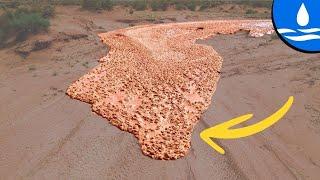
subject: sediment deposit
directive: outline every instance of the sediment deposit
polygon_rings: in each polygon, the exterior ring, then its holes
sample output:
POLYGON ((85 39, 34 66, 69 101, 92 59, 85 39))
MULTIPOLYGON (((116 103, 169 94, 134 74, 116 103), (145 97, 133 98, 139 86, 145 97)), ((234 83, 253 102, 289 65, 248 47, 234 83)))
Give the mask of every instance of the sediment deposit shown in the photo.
POLYGON ((241 30, 248 31, 250 36, 259 37, 273 32, 271 21, 257 20, 231 20, 227 21, 210 21, 138 26, 100 34, 101 40, 111 48, 108 55, 100 59, 100 64, 95 68, 75 82, 68 88, 67 93, 70 97, 92 104, 93 111, 104 117, 122 130, 132 133, 138 140, 144 154, 156 159, 176 159, 185 155, 190 147, 191 143, 191 134, 202 113, 206 110, 211 102, 211 98, 216 88, 222 64, 222 59, 215 50, 208 46, 196 44, 196 39, 204 39, 217 34, 232 34, 241 30))

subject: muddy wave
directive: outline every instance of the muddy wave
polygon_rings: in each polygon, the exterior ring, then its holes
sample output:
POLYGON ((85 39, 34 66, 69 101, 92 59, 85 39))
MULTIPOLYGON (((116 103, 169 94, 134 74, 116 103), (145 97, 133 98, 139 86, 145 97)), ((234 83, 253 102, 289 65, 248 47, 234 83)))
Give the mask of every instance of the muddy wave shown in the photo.
POLYGON ((211 47, 194 43, 199 39, 204 39, 217 34, 232 34, 241 30, 247 30, 251 36, 257 37, 273 32, 271 21, 257 21, 236 20, 232 21, 210 21, 138 26, 100 34, 101 40, 111 48, 108 55, 100 60, 100 64, 95 68, 75 82, 68 88, 67 93, 70 97, 92 104, 93 111, 107 119, 112 124, 125 131, 132 133, 138 140, 143 153, 155 159, 177 159, 186 155, 191 145, 191 134, 202 113, 208 108, 219 79, 222 59, 211 47))

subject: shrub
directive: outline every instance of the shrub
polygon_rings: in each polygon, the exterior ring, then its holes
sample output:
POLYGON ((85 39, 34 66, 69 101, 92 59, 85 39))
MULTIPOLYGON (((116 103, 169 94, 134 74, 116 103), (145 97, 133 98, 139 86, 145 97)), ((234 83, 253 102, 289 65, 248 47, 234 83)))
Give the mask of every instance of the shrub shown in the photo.
POLYGON ((0 0, 0 4, 2 4, 6 6, 8 8, 16 8, 20 5, 19 0, 10 0, 12 1, 7 1, 1 2, 0 0))
POLYGON ((80 0, 59 0, 55 3, 62 5, 81 5, 82 1, 80 0))
POLYGON ((113 8, 113 4, 111 0, 83 0, 81 6, 82 4, 82 8, 90 10, 97 10, 104 9, 111 10, 113 8))
POLYGON ((186 6, 189 10, 194 11, 196 10, 197 2, 195 0, 191 0, 186 2, 186 6))
POLYGON ((9 24, 9 29, 10 29, 18 33, 17 40, 24 40, 28 34, 33 33, 31 34, 35 34, 41 31, 46 30, 47 30, 50 24, 48 20, 42 17, 42 15, 38 13, 31 13, 29 14, 21 13, 16 15, 15 15, 10 19, 9 24))
POLYGON ((245 5, 257 8, 271 8, 272 6, 272 1, 270 0, 243 0, 239 1, 233 1, 236 3, 241 5, 245 5))
POLYGON ((113 2, 110 0, 100 0, 99 4, 102 9, 111 10, 113 7, 113 2))
POLYGON ((126 7, 131 7, 132 6, 132 2, 129 0, 123 0, 121 1, 114 1, 115 5, 123 6, 126 7))
POLYGON ((166 0, 153 0, 150 5, 152 10, 155 11, 161 10, 163 11, 167 10, 168 6, 169 8, 170 3, 166 0))
POLYGON ((96 10, 96 9, 98 6, 98 1, 96 0, 83 0, 82 5, 81 3, 82 8, 86 9, 95 10, 96 10))
POLYGON ((44 18, 41 13, 35 12, 33 12, 25 8, 22 8, 15 11, 6 11, 0 18, 1 27, 0 28, 0 38, 1 40, 0 45, 4 44, 5 40, 11 36, 15 36, 17 41, 21 41, 26 39, 26 37, 30 34, 35 34, 41 31, 43 31, 47 30, 50 24, 48 19, 44 18))
POLYGON ((7 7, 3 4, 0 4, 0 10, 3 10, 1 9, 5 10, 6 8, 7 7))
POLYGON ((42 6, 41 13, 44 18, 48 18, 54 16, 55 12, 55 7, 51 5, 47 5, 43 7, 42 6))
POLYGON ((201 11, 206 9, 216 7, 221 4, 223 3, 220 1, 213 1, 203 0, 205 1, 201 1, 200 4, 200 9, 201 11))
POLYGON ((0 31, 0 46, 2 41, 3 42, 5 39, 5 33, 1 28, 0 31))
POLYGON ((186 5, 185 7, 184 3, 180 2, 177 2, 175 5, 175 9, 178 10, 182 10, 186 9, 186 5))
POLYGON ((132 2, 132 8, 138 11, 142 11, 147 9, 147 4, 146 0, 136 0, 132 2))

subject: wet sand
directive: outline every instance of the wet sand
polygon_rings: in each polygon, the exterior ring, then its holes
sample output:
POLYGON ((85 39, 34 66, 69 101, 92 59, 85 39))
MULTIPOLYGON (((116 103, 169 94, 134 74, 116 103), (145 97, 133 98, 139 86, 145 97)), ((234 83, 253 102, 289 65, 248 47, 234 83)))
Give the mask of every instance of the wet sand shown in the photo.
POLYGON ((104 14, 89 14, 95 18, 93 24, 87 13, 69 8, 61 12, 60 9, 52 23, 51 36, 58 32, 75 31, 88 34, 88 38, 66 41, 56 41, 49 49, 31 53, 25 60, 15 54, 13 48, 0 50, 0 179, 172 179, 318 179, 320 170, 319 142, 320 134, 320 100, 318 95, 320 88, 320 58, 318 54, 303 54, 290 49, 280 41, 269 36, 258 38, 251 38, 244 32, 233 35, 220 35, 205 41, 197 41, 202 44, 211 45, 224 60, 220 79, 211 103, 192 133, 190 151, 182 158, 172 161, 158 161, 143 155, 135 137, 131 134, 120 130, 101 117, 91 112, 90 105, 69 98, 65 93, 70 84, 98 65, 97 60, 108 53, 96 33, 128 27, 128 24, 116 22, 104 14), (242 139, 217 141, 226 151, 226 156, 218 154, 200 139, 199 134, 202 130, 237 116, 251 112, 256 116, 244 125, 256 122, 269 115, 280 107, 290 95, 295 96, 295 103, 285 118, 271 128, 257 135, 242 139))
POLYGON ((320 99, 317 95, 320 87, 319 71, 320 63, 318 54, 305 54, 297 52, 289 48, 278 39, 274 40, 269 37, 257 39, 248 38, 246 33, 241 33, 231 37, 225 36, 216 37, 211 40, 199 42, 211 45, 215 50, 221 54, 224 59, 224 65, 222 69, 222 76, 213 100, 213 104, 202 117, 203 126, 207 127, 247 113, 253 113, 255 118, 242 125, 246 126, 257 122, 267 117, 280 108, 290 95, 295 96, 295 101, 289 113, 278 123, 269 129, 259 134, 247 138, 234 140, 226 140, 219 141, 227 151, 227 156, 231 157, 248 179, 317 179, 319 176, 319 164, 320 156, 318 152, 320 143, 318 140, 320 131, 319 120, 320 99))

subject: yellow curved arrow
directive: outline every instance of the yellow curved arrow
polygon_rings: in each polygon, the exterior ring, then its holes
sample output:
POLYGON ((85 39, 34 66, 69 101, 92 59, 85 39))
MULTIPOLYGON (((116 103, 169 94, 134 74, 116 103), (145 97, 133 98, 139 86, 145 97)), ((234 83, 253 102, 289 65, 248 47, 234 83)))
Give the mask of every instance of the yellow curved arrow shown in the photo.
POLYGON ((225 151, 217 144, 212 141, 211 138, 228 139, 233 139, 245 137, 258 133, 262 131, 271 126, 281 119, 289 110, 293 104, 294 98, 292 95, 285 104, 276 112, 267 118, 253 125, 248 126, 246 127, 235 129, 229 129, 232 127, 248 120, 253 117, 253 114, 249 114, 238 117, 210 128, 203 130, 200 134, 201 139, 204 141, 221 154, 225 154, 225 151))

